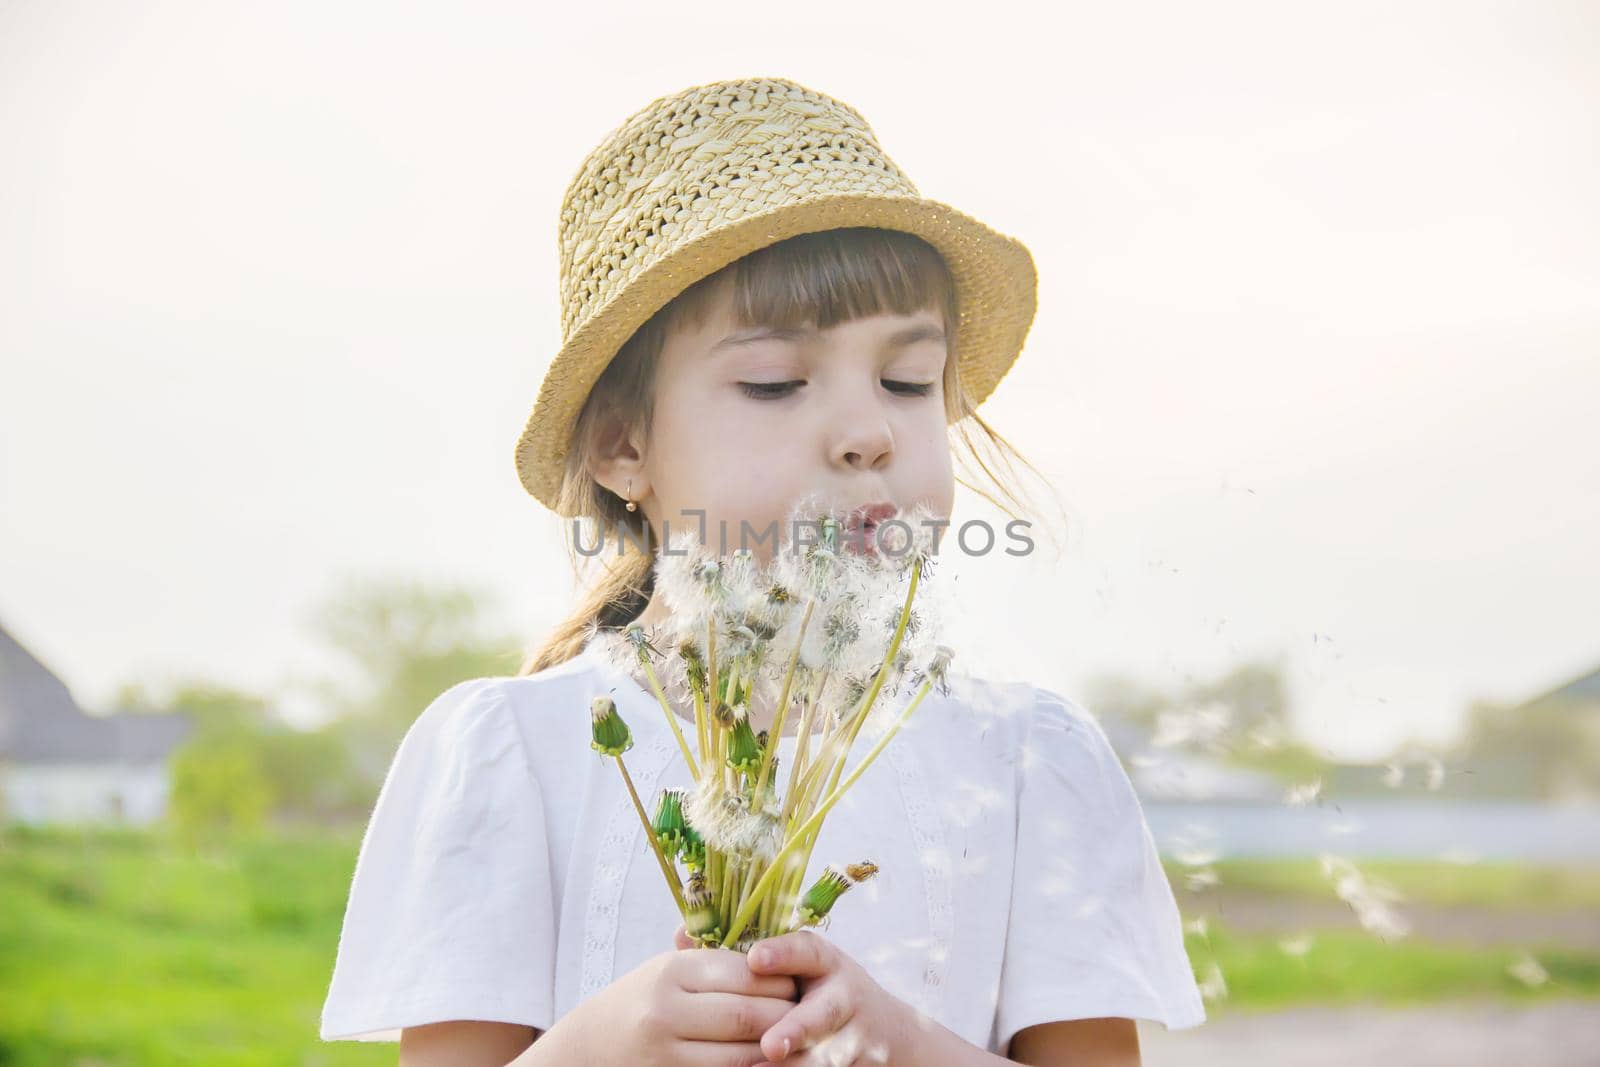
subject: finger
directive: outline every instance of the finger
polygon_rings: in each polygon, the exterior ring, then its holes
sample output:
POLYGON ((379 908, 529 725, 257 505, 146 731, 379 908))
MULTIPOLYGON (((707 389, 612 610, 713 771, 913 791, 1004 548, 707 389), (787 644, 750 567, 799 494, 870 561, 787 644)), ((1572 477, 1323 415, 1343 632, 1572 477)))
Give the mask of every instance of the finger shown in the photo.
POLYGON ((822 977, 835 969, 839 958, 837 949, 830 941, 810 930, 801 930, 756 942, 747 955, 748 965, 753 972, 765 974, 785 974, 803 977, 822 977))
POLYGON ((713 949, 679 954, 671 961, 679 987, 689 993, 724 992, 773 998, 789 1002, 791 1007, 799 998, 799 987, 795 978, 781 974, 760 975, 752 973, 742 953, 713 949))
POLYGON ((707 992, 685 996, 676 1002, 673 1021, 673 1031, 678 1037, 688 1040, 723 1042, 749 1041, 759 1043, 762 1036, 796 1006, 787 1001, 774 998, 746 996, 722 992, 707 992))
POLYGON ((819 987, 809 993, 761 1037, 762 1048, 773 1062, 781 1062, 785 1055, 812 1047, 826 1040, 845 1027, 854 1014, 854 1006, 845 995, 842 987, 833 988, 819 987))
POLYGON ((672 1063, 693 1065, 693 1067, 764 1067, 770 1062, 757 1043, 732 1043, 701 1041, 683 1041, 676 1046, 672 1063))
POLYGON ((680 950, 692 948, 696 947, 696 943, 693 939, 689 937, 684 926, 680 924, 677 928, 674 935, 674 947, 680 950))
POLYGON ((836 1067, 840 1064, 885 1064, 889 1062, 887 1046, 880 1042, 876 1047, 868 1047, 853 1028, 832 1034, 806 1049, 793 1051, 779 1061, 783 1067, 836 1067))

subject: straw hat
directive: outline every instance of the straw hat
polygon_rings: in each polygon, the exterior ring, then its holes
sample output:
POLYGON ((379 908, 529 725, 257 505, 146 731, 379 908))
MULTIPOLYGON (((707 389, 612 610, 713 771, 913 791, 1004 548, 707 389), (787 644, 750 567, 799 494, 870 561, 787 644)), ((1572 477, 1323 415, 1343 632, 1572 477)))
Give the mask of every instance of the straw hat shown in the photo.
POLYGON ((989 395, 1019 355, 1036 308, 1036 270, 1026 246, 943 203, 926 199, 879 145, 875 133, 855 109, 827 95, 782 78, 743 78, 695 86, 653 101, 614 130, 588 156, 566 190, 559 223, 559 266, 563 343, 548 370, 516 448, 517 475, 529 494, 556 511, 569 440, 589 390, 624 342, 653 314, 696 281, 763 247, 806 232, 865 226, 905 231, 926 240, 942 254, 953 275, 960 312, 954 344, 963 383, 976 405, 989 395))

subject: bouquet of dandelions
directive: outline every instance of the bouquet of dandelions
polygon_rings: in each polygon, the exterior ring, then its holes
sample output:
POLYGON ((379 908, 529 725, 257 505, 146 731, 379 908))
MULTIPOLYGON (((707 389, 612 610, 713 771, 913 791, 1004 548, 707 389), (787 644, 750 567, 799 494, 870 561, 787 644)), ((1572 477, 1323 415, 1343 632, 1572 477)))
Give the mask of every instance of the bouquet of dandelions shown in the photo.
POLYGON ((609 696, 595 696, 591 705, 594 750, 616 761, 690 937, 700 946, 746 950, 758 940, 825 922, 838 896, 878 871, 872 862, 831 865, 801 894, 804 876, 824 818, 881 752, 935 685, 944 694, 951 649, 934 643, 933 611, 915 599, 933 561, 932 514, 921 506, 873 528, 807 505, 791 510, 789 529, 815 532, 777 545, 770 563, 758 568, 748 548, 715 558, 690 535, 675 538, 655 561, 656 587, 670 613, 660 634, 634 623, 623 629, 595 630, 594 637, 615 665, 647 681, 660 703, 695 785, 692 789, 664 789, 648 817, 621 756, 632 746, 631 734, 609 696), (847 777, 841 779, 849 752, 881 695, 898 693, 908 675, 917 690, 847 777), (787 718, 798 715, 793 765, 780 795, 777 744, 787 718), (669 701, 695 709, 693 747, 669 701), (752 731, 750 708, 771 707, 771 730, 752 731))

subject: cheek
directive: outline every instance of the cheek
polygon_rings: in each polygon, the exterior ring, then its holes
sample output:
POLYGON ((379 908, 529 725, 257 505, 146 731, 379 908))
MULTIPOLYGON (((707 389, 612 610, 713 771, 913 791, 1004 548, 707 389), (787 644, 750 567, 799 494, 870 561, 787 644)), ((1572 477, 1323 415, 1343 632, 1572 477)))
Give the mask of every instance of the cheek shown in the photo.
POLYGON ((683 509, 705 510, 709 534, 715 538, 717 519, 727 520, 731 537, 737 534, 741 517, 757 527, 770 520, 781 520, 787 486, 801 474, 793 445, 771 431, 770 419, 763 423, 758 413, 751 414, 736 404, 706 403, 702 397, 696 405, 673 404, 657 406, 650 449, 653 485, 676 529, 683 509))

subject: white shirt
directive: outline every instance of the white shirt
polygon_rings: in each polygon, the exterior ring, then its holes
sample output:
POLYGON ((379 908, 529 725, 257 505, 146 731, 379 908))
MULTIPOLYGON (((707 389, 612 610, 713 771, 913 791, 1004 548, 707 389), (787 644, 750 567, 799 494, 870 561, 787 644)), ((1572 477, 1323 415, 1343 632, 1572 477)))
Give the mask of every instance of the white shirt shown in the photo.
MULTIPOLYGON (((808 886, 828 863, 874 862, 880 872, 840 897, 822 934, 854 958, 881 986, 975 1045, 1003 1056, 1017 1030, 1045 1021, 1116 1016, 1159 1021, 1170 1030, 1198 1026, 1207 1018, 1184 943, 1180 915, 1132 784, 1095 718, 1058 694, 1023 683, 996 683, 951 671, 947 696, 933 691, 825 819, 804 882, 808 886)), ((664 711, 650 690, 608 663, 593 643, 574 659, 530 676, 481 678, 459 683, 438 696, 411 725, 389 769, 360 848, 321 1024, 321 1039, 398 1040, 401 1028, 448 1020, 503 1021, 547 1029, 577 1005, 671 944, 680 918, 614 760, 591 750, 590 698, 608 693, 633 733, 634 747, 622 756, 648 814, 663 787, 693 785, 664 711)), ((853 770, 910 697, 880 697, 849 753, 844 774, 853 770)), ((781 784, 798 738, 779 736, 781 784)))

